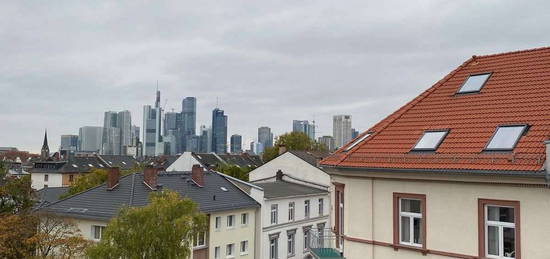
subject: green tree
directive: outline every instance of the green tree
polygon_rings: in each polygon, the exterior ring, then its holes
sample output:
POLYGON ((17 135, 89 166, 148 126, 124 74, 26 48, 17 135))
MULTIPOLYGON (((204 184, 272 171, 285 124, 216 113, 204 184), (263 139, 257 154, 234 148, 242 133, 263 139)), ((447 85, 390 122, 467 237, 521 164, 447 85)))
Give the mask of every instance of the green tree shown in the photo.
POLYGON ((105 230, 101 241, 87 250, 87 254, 91 259, 98 258, 120 258, 124 259, 145 258, 163 258, 170 259, 190 257, 193 238, 199 233, 206 231, 206 215, 199 212, 197 204, 189 199, 182 199, 177 192, 162 190, 164 191, 151 193, 149 205, 142 207, 122 208, 117 217, 111 220, 105 230))
POLYGON ((273 147, 267 148, 264 151, 262 158, 265 163, 275 158, 279 155, 279 146, 284 145, 287 150, 292 150, 315 151, 326 151, 326 147, 323 145, 308 137, 305 133, 299 132, 290 132, 282 135, 277 138, 273 147))
POLYGON ((62 199, 75 194, 82 192, 86 190, 102 184, 107 180, 107 174, 106 170, 94 168, 88 173, 84 175, 77 177, 76 178, 75 182, 71 185, 66 193, 60 196, 60 199, 62 199))
POLYGON ((30 210, 34 203, 33 195, 34 195, 33 191, 31 187, 31 179, 29 175, 26 175, 20 178, 14 177, 7 174, 7 168, 2 164, 0 167, 0 214, 14 214, 30 210))
POLYGON ((220 172, 230 176, 244 181, 248 181, 249 179, 249 172, 253 170, 255 168, 253 167, 247 167, 243 168, 235 165, 224 165, 216 167, 218 168, 215 169, 220 172))

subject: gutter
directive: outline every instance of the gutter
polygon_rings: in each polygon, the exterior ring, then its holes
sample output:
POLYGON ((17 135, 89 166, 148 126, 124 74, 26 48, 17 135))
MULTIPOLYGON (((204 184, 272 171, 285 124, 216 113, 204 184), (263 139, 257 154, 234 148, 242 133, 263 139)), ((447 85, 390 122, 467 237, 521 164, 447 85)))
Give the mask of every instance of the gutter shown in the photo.
POLYGON ((545 175, 545 181, 548 188, 550 188, 550 140, 549 140, 544 141, 544 142, 546 149, 546 154, 545 171, 544 169, 545 175))

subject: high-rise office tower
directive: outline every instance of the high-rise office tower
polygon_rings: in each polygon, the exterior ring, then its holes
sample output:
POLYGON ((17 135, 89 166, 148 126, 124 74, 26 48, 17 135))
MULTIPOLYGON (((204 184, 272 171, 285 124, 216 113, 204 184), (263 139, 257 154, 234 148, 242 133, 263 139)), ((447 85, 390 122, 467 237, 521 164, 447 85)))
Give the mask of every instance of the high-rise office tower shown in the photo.
POLYGON ((260 149, 255 152, 258 154, 262 154, 265 149, 273 146, 273 133, 272 133, 270 128, 265 126, 258 128, 258 143, 262 144, 260 149))
POLYGON ((111 111, 105 112, 103 132, 103 137, 101 153, 107 155, 121 155, 125 149, 125 147, 130 146, 132 141, 132 135, 131 116, 130 112, 126 110, 126 111, 117 112, 111 111))
POLYGON ((351 131, 351 139, 355 139, 359 134, 359 131, 355 130, 357 129, 352 128, 351 131))
POLYGON ((99 153, 101 149, 102 145, 103 133, 103 127, 89 126, 84 126, 79 129, 79 134, 78 138, 79 146, 78 150, 84 152, 92 152, 99 153))
POLYGON ((217 154, 222 154, 227 152, 227 119, 228 121, 227 115, 224 115, 224 111, 218 108, 215 108, 212 113, 212 152, 219 153, 217 154))
POLYGON ((212 142, 212 131, 210 127, 207 128, 205 125, 201 125, 200 130, 199 150, 198 152, 203 153, 211 152, 212 142))
POLYGON ((335 150, 334 138, 331 136, 323 136, 319 138, 318 142, 326 147, 328 151, 332 151, 335 150))
POLYGON ((132 141, 132 128, 131 115, 130 111, 126 110, 117 113, 117 126, 120 130, 120 142, 121 148, 120 146, 121 153, 119 154, 123 154, 122 151, 126 147, 131 145, 132 141))
POLYGON ((242 153, 242 136, 237 134, 235 134, 231 136, 230 141, 230 152, 233 154, 238 154, 242 153))
POLYGON ((181 141, 183 144, 183 151, 191 151, 187 146, 187 140, 190 139, 190 136, 196 136, 196 97, 187 97, 182 100, 182 107, 180 127, 181 131, 181 141))
POLYGON ((309 123, 309 121, 307 120, 293 120, 293 132, 301 132, 305 134, 311 138, 313 140, 315 140, 315 124, 313 123, 309 123))
POLYGON ((78 135, 61 135, 60 151, 65 151, 74 152, 78 150, 78 135))
POLYGON ((160 105, 160 91, 157 90, 156 100, 155 103, 155 107, 151 107, 150 105, 144 105, 143 114, 143 154, 146 156, 152 156, 159 155, 164 153, 164 146, 162 143, 161 129, 161 125, 162 111, 160 105))
POLYGON ((351 115, 337 115, 333 116, 333 135, 336 149, 337 148, 341 147, 345 144, 348 143, 351 139, 351 115))

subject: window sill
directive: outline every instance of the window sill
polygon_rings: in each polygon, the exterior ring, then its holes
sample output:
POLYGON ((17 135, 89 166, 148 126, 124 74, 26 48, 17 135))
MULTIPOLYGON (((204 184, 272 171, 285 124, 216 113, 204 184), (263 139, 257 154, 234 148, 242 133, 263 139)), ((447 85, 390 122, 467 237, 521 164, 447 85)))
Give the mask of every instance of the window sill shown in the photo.
POLYGON ((241 225, 241 228, 245 228, 248 227, 248 224, 243 224, 245 225, 241 225))
POLYGON ((240 253, 240 256, 244 256, 248 255, 248 252, 244 252, 246 253, 240 253))
POLYGON ((289 254, 288 253, 287 258, 291 258, 295 257, 295 254, 289 254))
POLYGON ((227 227, 226 229, 228 230, 232 230, 236 228, 233 226, 231 227, 227 227))
POLYGON ((417 246, 400 244, 392 244, 391 247, 393 247, 396 251, 400 249, 403 249, 416 251, 420 252, 425 255, 428 253, 428 249, 426 249, 421 246, 417 246))

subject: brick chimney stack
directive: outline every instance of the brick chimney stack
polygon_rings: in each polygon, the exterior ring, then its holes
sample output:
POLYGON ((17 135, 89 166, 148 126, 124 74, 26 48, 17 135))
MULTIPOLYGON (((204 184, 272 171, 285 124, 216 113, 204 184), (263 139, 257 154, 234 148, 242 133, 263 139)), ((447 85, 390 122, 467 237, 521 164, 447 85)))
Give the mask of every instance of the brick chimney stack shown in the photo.
POLYGON ((111 167, 107 169, 107 188, 108 190, 112 190, 119 183, 120 171, 119 167, 111 167))
POLYGON ((205 186, 204 185, 204 169, 198 164, 194 164, 192 168, 192 179, 195 183, 201 187, 205 186))
POLYGON ((278 181, 282 181, 283 179, 284 172, 283 174, 282 170, 278 170, 276 173, 276 180, 278 181))
POLYGON ((144 178, 144 183, 149 186, 152 190, 156 190, 157 188, 157 186, 158 172, 161 170, 152 166, 147 166, 144 170, 143 176, 144 178))

